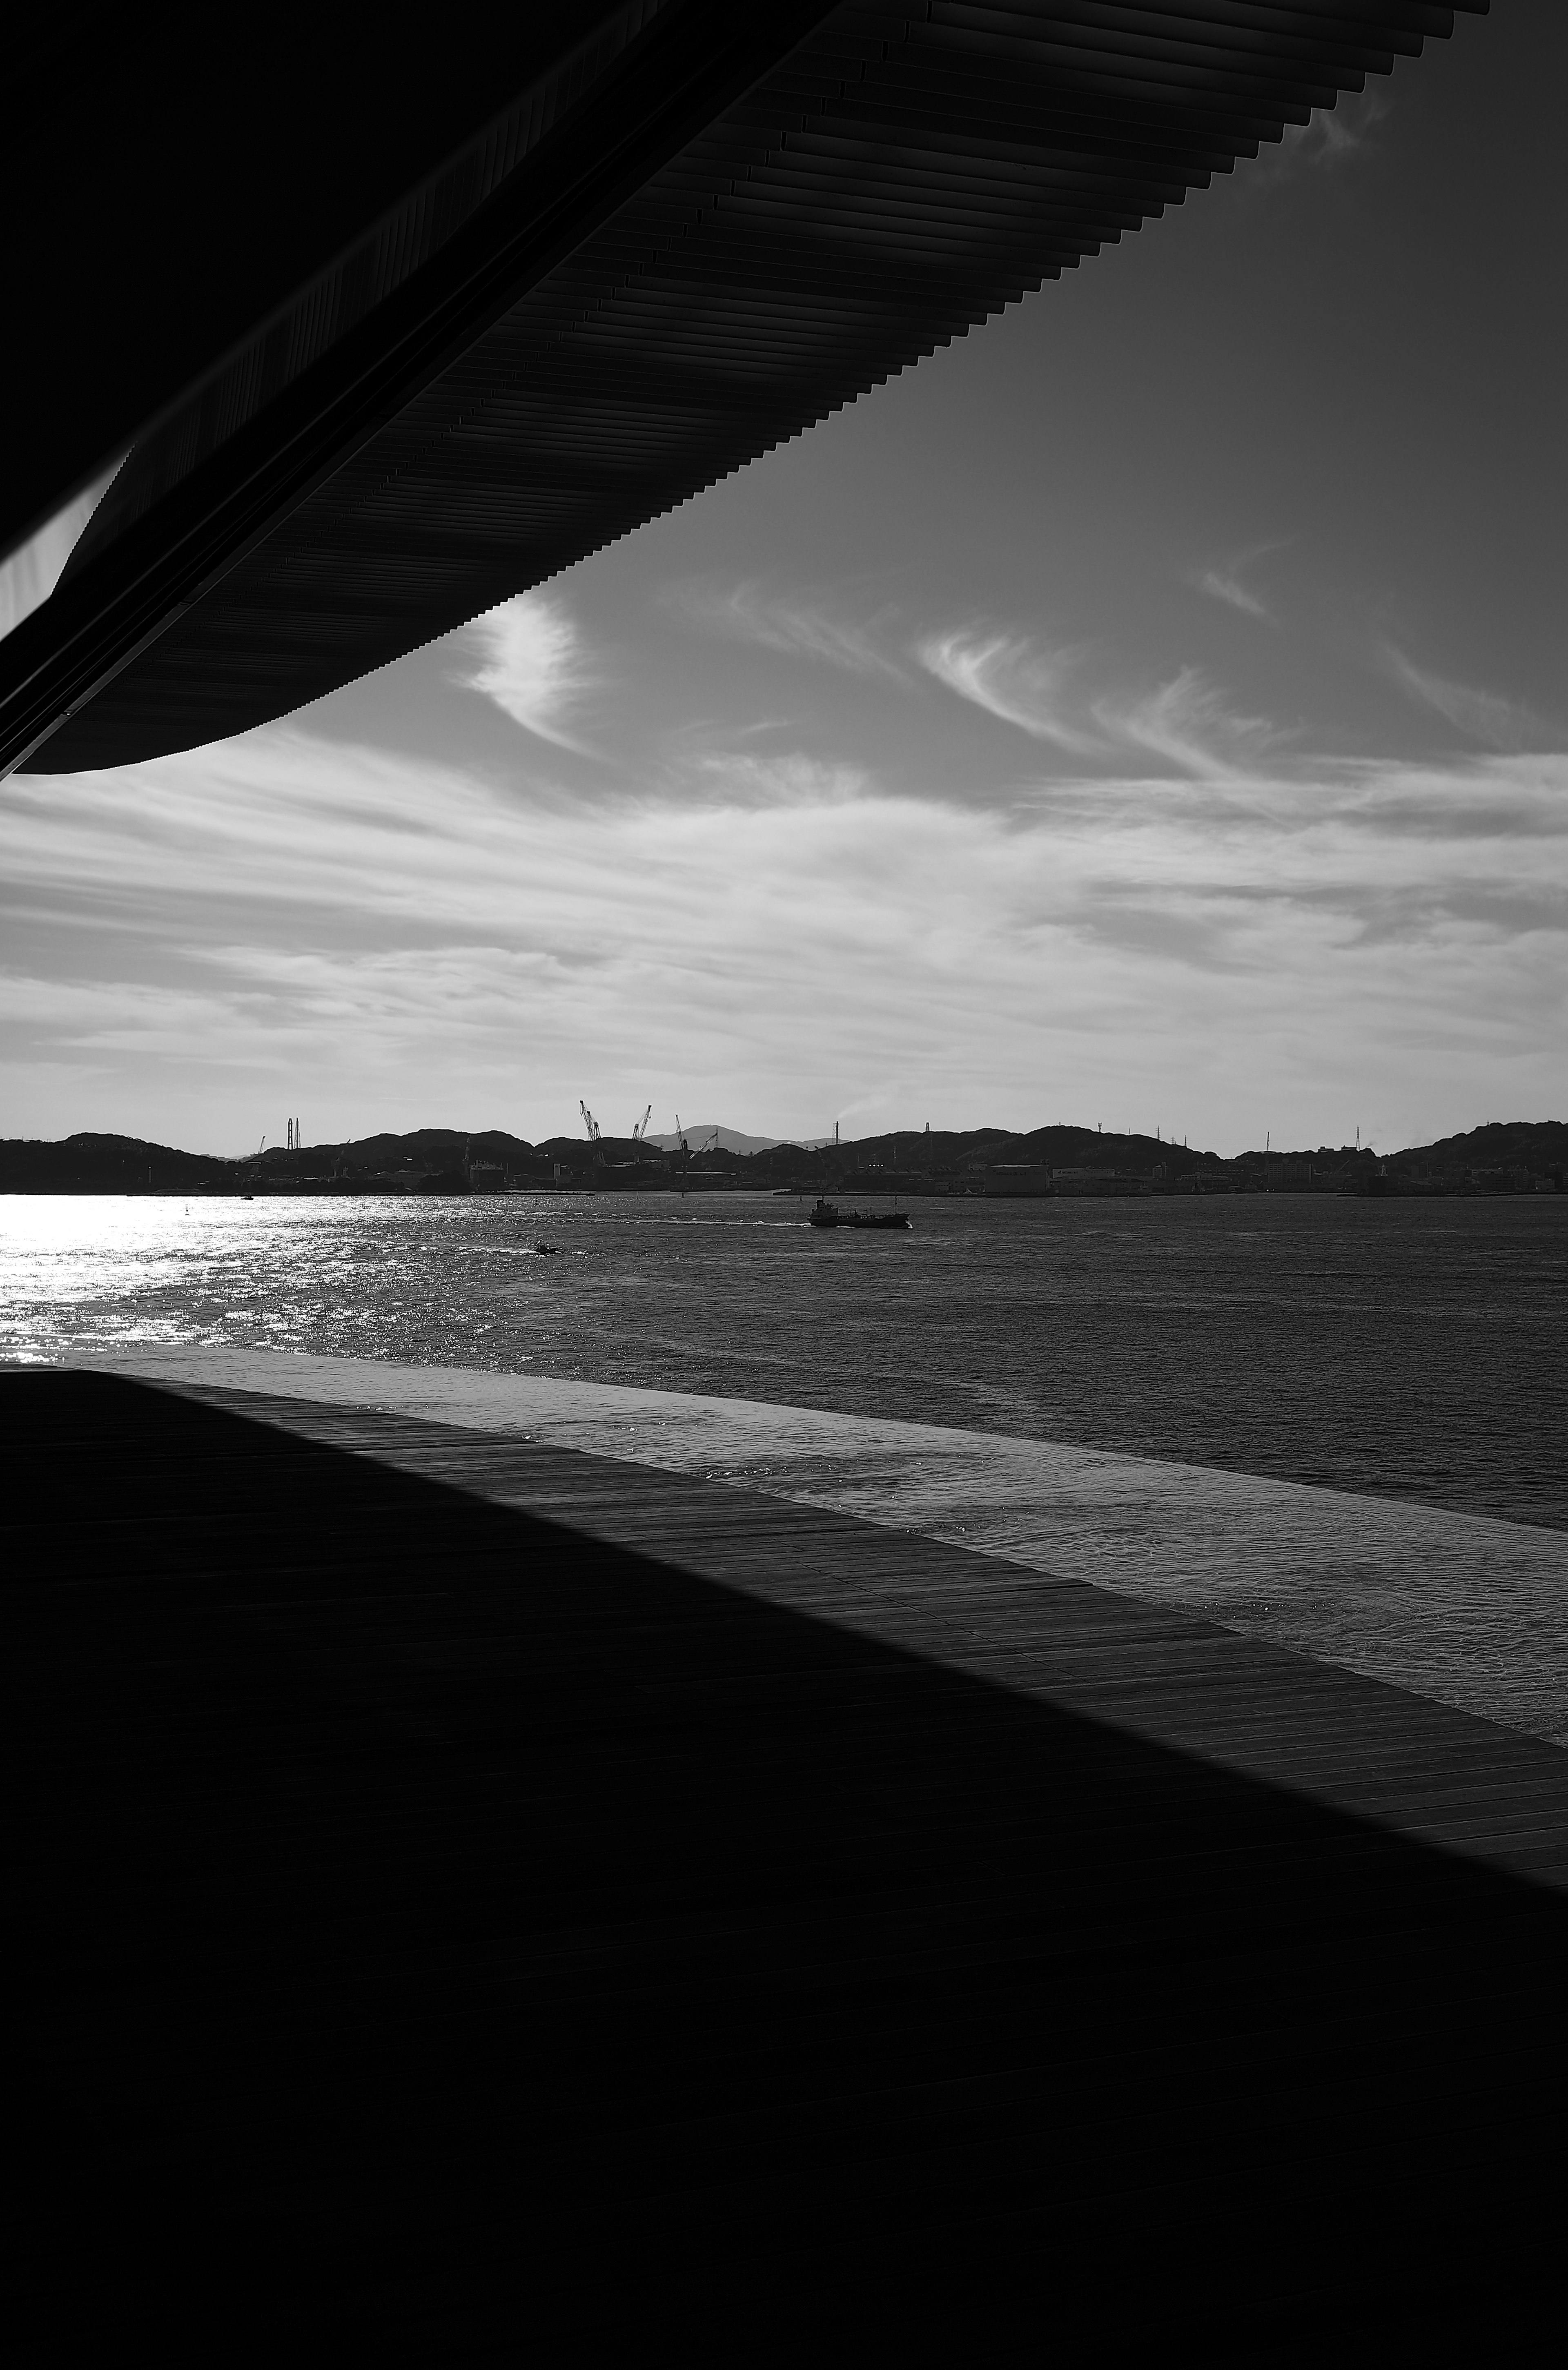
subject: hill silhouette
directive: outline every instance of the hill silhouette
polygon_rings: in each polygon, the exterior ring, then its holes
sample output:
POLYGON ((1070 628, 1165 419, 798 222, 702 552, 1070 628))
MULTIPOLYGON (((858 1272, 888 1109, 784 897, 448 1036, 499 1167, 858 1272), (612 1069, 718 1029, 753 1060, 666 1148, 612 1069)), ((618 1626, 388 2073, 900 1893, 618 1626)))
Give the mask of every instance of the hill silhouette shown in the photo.
MULTIPOLYGON (((1100 1169, 1171 1188, 1204 1182, 1350 1189, 1381 1177, 1403 1185, 1516 1189, 1523 1178, 1563 1183, 1568 1168, 1568 1121, 1494 1122, 1389 1155, 1363 1145, 1290 1150, 1271 1145, 1229 1157, 1159 1137, 1055 1123, 1022 1132, 997 1128, 897 1130, 825 1146, 745 1136, 738 1131, 687 1130, 695 1162, 764 1191, 793 1183, 835 1189, 941 1179, 960 1183, 975 1170, 1100 1169)), ((667 1139, 553 1137, 536 1145, 504 1131, 430 1128, 294 1148, 274 1145, 240 1157, 198 1153, 115 1133, 80 1133, 60 1141, 0 1140, 0 1192, 229 1192, 317 1186, 363 1191, 430 1180, 460 1191, 476 1170, 522 1185, 655 1181, 663 1169, 673 1180, 682 1163, 667 1139)))

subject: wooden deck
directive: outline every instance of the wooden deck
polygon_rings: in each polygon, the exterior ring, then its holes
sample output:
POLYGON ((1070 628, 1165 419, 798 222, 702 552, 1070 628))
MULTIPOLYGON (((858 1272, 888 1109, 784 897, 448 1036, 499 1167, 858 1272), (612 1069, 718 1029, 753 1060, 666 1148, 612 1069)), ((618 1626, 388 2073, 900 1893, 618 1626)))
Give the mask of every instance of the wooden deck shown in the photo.
POLYGON ((789 2329, 831 2353, 863 2313, 885 2341, 904 2322, 988 2350, 1020 2308, 1073 2352, 1242 2325, 1270 2343, 1471 2330, 1495 2342, 1552 2296, 1567 2085, 1560 2031, 1568 1939, 1568 1756, 1527 1738, 1181 1616, 759 1494, 485 1433, 327 1406, 39 1370, 0 1376, 7 1444, 6 1670, 26 2004, 13 2129, 31 2174, 17 2289, 60 2334, 76 2321, 310 2314, 312 2338, 449 2357, 517 2351, 560 2310, 749 2355, 789 2329))

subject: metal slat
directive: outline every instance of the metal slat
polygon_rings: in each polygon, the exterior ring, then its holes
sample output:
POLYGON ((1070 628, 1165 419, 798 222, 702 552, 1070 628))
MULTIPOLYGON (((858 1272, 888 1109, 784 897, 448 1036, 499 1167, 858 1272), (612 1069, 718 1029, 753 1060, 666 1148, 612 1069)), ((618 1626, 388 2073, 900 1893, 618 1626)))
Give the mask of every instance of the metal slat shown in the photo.
POLYGON ((1163 212, 1338 95, 1452 24, 1449 12, 1407 0, 1311 7, 1300 0, 1164 0, 1146 9, 1110 0, 1047 0, 1015 7, 939 0, 932 6, 842 7, 684 143, 525 293, 416 388, 207 592, 35 754, 34 770, 116 762, 234 731, 278 714, 444 631, 667 511, 1163 212))

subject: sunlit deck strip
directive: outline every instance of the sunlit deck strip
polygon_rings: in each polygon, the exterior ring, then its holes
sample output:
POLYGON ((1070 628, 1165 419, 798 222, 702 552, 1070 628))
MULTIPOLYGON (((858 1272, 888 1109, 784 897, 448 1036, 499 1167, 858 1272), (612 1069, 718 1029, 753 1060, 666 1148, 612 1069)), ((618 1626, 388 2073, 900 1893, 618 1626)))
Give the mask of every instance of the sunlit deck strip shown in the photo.
POLYGON ((201 1385, 382 1410, 732 1483, 994 1556, 1057 1580, 1081 1582, 1210 1620, 1562 1746, 1568 1738, 1568 1531, 1422 1503, 1043 1438, 553 1375, 389 1361, 285 1349, 140 1338, 78 1349, 71 1356, 135 1379, 201 1385))
POLYGON ((1013 1568, 875 1523, 543 1444, 380 1412, 198 1386, 189 1396, 545 1521, 920 1655, 1274 1784, 1283 1785, 1421 1839, 1568 1886, 1568 1754, 1529 1737, 1184 1614, 1013 1568))
POLYGON ((321 2296, 313 2327, 481 2348, 516 2328, 517 2301, 568 2294, 806 2310, 871 2280, 880 2311, 996 2310, 1049 2290, 1055 2328, 1106 2335, 1253 2319, 1282 2329, 1505 2325, 1544 2292, 1565 2090, 1558 2031, 1567 1913, 1568 1761, 1551 1747, 1202 1623, 1073 1583, 1018 1584, 997 1562, 810 1507, 526 1442, 358 1411, 40 1370, 6 1375, 6 1650, 29 2053, 12 2121, 29 2161, 33 2300, 80 2317, 110 2297, 119 2320, 170 2277, 165 2236, 177 2226, 181 2296, 321 2296), (69 2275, 86 2231, 98 2255, 92 2295, 69 2275))

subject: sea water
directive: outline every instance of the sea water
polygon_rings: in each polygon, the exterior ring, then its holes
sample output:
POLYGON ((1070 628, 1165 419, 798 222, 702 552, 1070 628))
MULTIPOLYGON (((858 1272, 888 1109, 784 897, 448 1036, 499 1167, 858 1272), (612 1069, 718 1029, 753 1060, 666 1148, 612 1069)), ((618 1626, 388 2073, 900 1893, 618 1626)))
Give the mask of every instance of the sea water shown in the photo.
POLYGON ((1007 1558, 1024 1584, 1041 1570, 1167 1603, 1568 1743, 1568 1435, 1562 1389, 1568 1200, 1388 1202, 1264 1196, 1218 1201, 916 1202, 911 1234, 813 1233, 796 1202, 727 1195, 362 1200, 0 1199, 0 1356, 90 1359, 144 1375, 363 1404, 511 1432, 800 1498, 1007 1558))
POLYGON ((1108 1201, 917 1200, 910 1234, 813 1231, 802 1202, 746 1194, 359 1198, 0 1197, 0 1356, 38 1358, 137 1343, 225 1343, 637 1386, 1078 1444, 1568 1529, 1568 1196, 1394 1202, 1289 1195, 1108 1201))

